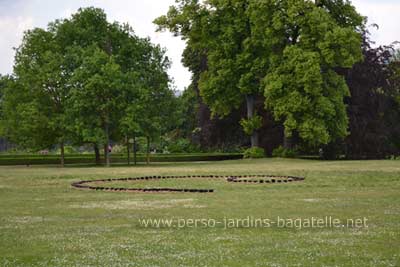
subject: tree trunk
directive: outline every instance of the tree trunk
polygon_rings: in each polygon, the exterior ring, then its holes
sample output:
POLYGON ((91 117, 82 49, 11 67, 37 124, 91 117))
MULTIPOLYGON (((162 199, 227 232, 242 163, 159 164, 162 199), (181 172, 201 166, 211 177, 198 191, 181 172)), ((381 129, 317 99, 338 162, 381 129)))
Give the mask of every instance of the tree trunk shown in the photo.
POLYGON ((138 164, 137 163, 137 147, 136 142, 136 138, 134 135, 133 140, 133 145, 134 161, 134 165, 138 164))
POLYGON ((65 156, 64 145, 64 141, 61 141, 60 146, 61 157, 60 159, 61 167, 64 167, 65 165, 65 156))
POLYGON ((109 145, 110 141, 109 143, 109 128, 108 123, 106 123, 105 128, 106 141, 105 145, 105 149, 104 153, 105 152, 106 166, 109 167, 110 167, 110 160, 109 145))
POLYGON ((283 147, 286 149, 292 149, 293 147, 293 141, 292 137, 288 137, 285 135, 284 134, 283 141, 283 147))
MULTIPOLYGON (((252 119, 255 113, 255 96, 253 95, 247 95, 246 98, 247 113, 247 117, 248 119, 252 119)), ((250 137, 251 141, 251 147, 258 147, 259 145, 258 139, 258 134, 257 130, 254 130, 250 137)))
POLYGON ((147 141, 147 150, 146 161, 148 165, 150 162, 150 138, 148 137, 146 137, 147 141))
POLYGON ((94 144, 95 160, 95 164, 98 165, 100 165, 101 164, 100 151, 98 146, 95 142, 94 144))
POLYGON ((126 138, 127 142, 127 157, 128 165, 130 165, 130 145, 129 141, 130 141, 128 137, 126 138))

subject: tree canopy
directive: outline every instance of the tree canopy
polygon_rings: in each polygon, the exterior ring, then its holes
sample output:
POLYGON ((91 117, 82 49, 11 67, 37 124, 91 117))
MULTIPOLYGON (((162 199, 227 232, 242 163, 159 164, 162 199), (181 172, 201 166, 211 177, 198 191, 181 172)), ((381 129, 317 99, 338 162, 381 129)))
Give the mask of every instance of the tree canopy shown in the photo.
POLYGON ((64 165, 64 145, 93 145, 97 163, 100 159, 100 148, 104 149, 105 163, 110 164, 110 145, 122 142, 129 146, 129 140, 141 137, 140 143, 147 142, 147 156, 150 151, 150 144, 166 133, 165 140, 181 131, 184 136, 191 135, 194 141, 232 146, 261 146, 269 152, 283 143, 285 148, 303 149, 314 152, 322 148, 325 154, 337 149, 351 157, 361 154, 385 155, 399 148, 397 121, 400 115, 399 70, 399 53, 390 46, 371 48, 365 21, 348 0, 206 0, 177 0, 166 15, 154 19, 159 31, 168 30, 185 40, 186 46, 181 61, 192 73, 192 83, 179 98, 171 87, 167 71, 171 63, 160 46, 152 44, 149 38, 139 38, 128 24, 109 22, 103 10, 94 7, 80 9, 69 18, 52 21, 45 29, 37 28, 25 32, 21 44, 16 50, 14 69, 12 75, 0 76, 0 134, 24 149, 60 148, 61 164, 64 165))
POLYGON ((296 130, 304 140, 318 144, 324 144, 337 137, 342 137, 346 134, 347 120, 343 98, 349 93, 344 81, 336 72, 336 68, 349 68, 355 63, 361 60, 361 38, 360 31, 363 26, 363 19, 348 1, 316 1, 292 0, 278 1, 270 0, 262 1, 248 0, 244 1, 212 0, 204 2, 193 0, 180 0, 176 5, 171 7, 167 15, 159 17, 155 21, 160 30, 168 29, 188 42, 183 62, 193 70, 198 70, 205 58, 206 66, 200 69, 199 80, 200 95, 215 115, 225 116, 245 102, 247 107, 247 119, 242 119, 241 123, 247 133, 252 134, 252 146, 257 145, 257 130, 262 123, 259 117, 260 109, 255 102, 256 97, 264 95, 267 108, 272 111, 276 119, 282 121, 285 126, 285 135, 289 137, 296 130))
MULTIPOLYGON (((288 10, 283 15, 278 11, 271 16, 269 27, 277 31, 265 38, 280 36, 275 45, 281 47, 281 52, 275 56, 271 62, 270 71, 264 80, 266 105, 273 113, 277 120, 282 120, 285 128, 285 135, 290 137, 294 132, 298 132, 301 138, 311 144, 326 144, 333 140, 345 137, 347 133, 348 122, 344 98, 350 94, 344 78, 336 71, 340 68, 350 68, 356 63, 362 60, 361 47, 361 32, 363 25, 362 17, 356 13, 350 4, 339 1, 335 4, 330 1, 318 1, 314 4, 308 1, 284 1, 274 5, 277 10, 288 10)), ((255 12, 255 17, 259 18, 263 10, 259 7, 255 12)), ((272 7, 267 7, 269 11, 272 7)))
POLYGON ((46 30, 37 28, 26 32, 22 43, 17 49, 13 76, 7 79, 2 104, 4 119, 3 126, 5 135, 12 141, 29 148, 46 147, 56 144, 60 144, 62 164, 64 163, 63 149, 65 142, 74 143, 91 143, 95 145, 103 145, 107 164, 109 164, 109 147, 111 138, 117 140, 128 134, 122 126, 122 121, 136 120, 140 132, 159 131, 170 121, 163 119, 148 129, 148 124, 157 121, 162 109, 137 108, 149 104, 144 100, 156 96, 155 100, 168 106, 175 96, 169 86, 169 78, 166 72, 170 62, 165 56, 165 51, 158 46, 151 44, 148 38, 137 38, 129 24, 109 23, 103 10, 95 8, 80 9, 69 19, 57 20, 49 24, 46 30), (141 113, 133 115, 133 111, 141 113))

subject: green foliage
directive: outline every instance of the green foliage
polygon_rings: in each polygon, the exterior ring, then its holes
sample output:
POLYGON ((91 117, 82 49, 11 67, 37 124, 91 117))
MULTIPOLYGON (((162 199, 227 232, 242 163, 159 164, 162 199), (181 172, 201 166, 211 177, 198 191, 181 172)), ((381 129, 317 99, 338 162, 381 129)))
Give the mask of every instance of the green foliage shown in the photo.
POLYGON ((282 147, 284 146, 279 146, 279 147, 273 150, 272 155, 274 157, 289 158, 293 158, 297 156, 298 154, 296 150, 294 149, 290 149, 282 147))
POLYGON ((173 153, 196 153, 200 152, 200 149, 195 145, 191 143, 189 139, 185 138, 179 138, 171 140, 165 144, 168 150, 168 152, 173 153))
POLYGON ((265 157, 265 153, 263 148, 257 147, 252 147, 247 149, 246 149, 243 154, 243 158, 263 158, 265 157))
POLYGON ((198 85, 202 99, 210 108, 214 116, 226 116, 233 110, 238 108, 245 100, 247 95, 258 95, 262 92, 261 79, 265 74, 268 57, 267 50, 261 48, 261 44, 257 39, 252 37, 247 14, 247 1, 211 1, 206 4, 195 1, 181 1, 175 6, 171 7, 167 15, 156 19, 155 23, 159 26, 159 30, 167 29, 187 40, 187 48, 185 49, 183 62, 195 73, 194 78, 198 85))
POLYGON ((259 129, 262 125, 262 117, 257 115, 254 115, 254 116, 248 119, 242 119, 240 122, 241 126, 242 126, 244 131, 247 135, 251 135, 255 130, 259 129))
POLYGON ((196 115, 198 111, 199 106, 198 97, 195 90, 192 85, 184 90, 177 100, 177 106, 178 110, 177 119, 177 127, 180 136, 186 138, 190 138, 195 130, 197 124, 196 115))
POLYGON ((285 134, 289 137, 292 135, 293 131, 297 131, 302 139, 314 145, 321 144, 327 144, 332 138, 343 137, 347 134, 347 127, 348 121, 345 106, 342 99, 349 94, 348 88, 343 78, 331 70, 321 73, 320 57, 316 52, 307 52, 294 46, 285 49, 282 63, 274 71, 267 75, 265 80, 266 88, 265 94, 267 107, 273 111, 276 120, 284 120, 285 134))
POLYGON ((120 140, 126 136, 141 135, 153 138, 170 129, 176 118, 176 107, 174 93, 169 87, 169 78, 166 72, 170 64, 165 55, 165 51, 158 46, 151 44, 149 39, 138 38, 128 24, 109 23, 103 10, 95 8, 83 8, 68 19, 58 20, 48 25, 47 29, 36 29, 26 32, 21 46, 17 50, 13 77, 1 78, 1 90, 4 95, 1 103, 2 117, 2 131, 7 138, 21 147, 39 149, 67 142, 77 144, 88 143, 107 146, 111 139, 120 140))
POLYGON ((105 144, 108 143, 109 135, 116 127, 115 122, 121 115, 123 111, 124 95, 126 95, 123 84, 124 80, 123 74, 119 65, 115 62, 114 58, 95 46, 91 46, 81 51, 82 62, 79 68, 74 71, 73 76, 71 80, 73 85, 69 99, 68 114, 77 134, 81 136, 84 142, 105 144))
MULTIPOLYGON (((278 11, 272 18, 274 29, 287 27, 291 28, 290 45, 282 45, 282 55, 277 54, 273 59, 270 70, 265 79, 265 104, 273 113, 276 120, 283 121, 286 136, 291 137, 294 131, 298 132, 300 137, 306 142, 312 145, 325 144, 338 138, 342 138, 347 135, 348 120, 344 103, 344 97, 349 96, 349 91, 344 78, 335 72, 335 68, 348 68, 362 59, 361 48, 361 36, 358 31, 362 26, 362 18, 357 14, 349 3, 344 4, 342 11, 347 11, 342 14, 330 13, 329 9, 337 9, 342 3, 324 5, 321 1, 316 5, 310 2, 299 2, 299 5, 285 6, 288 11, 287 16, 281 18, 278 11), (298 13, 303 13, 303 19, 298 18, 298 13), (348 17, 344 21, 343 17, 348 17)), ((283 1, 282 4, 291 1, 283 1)))
POLYGON ((68 89, 65 83, 69 75, 69 70, 65 67, 67 63, 60 53, 60 46, 55 40, 55 34, 54 32, 36 28, 25 33, 22 43, 17 49, 15 59, 14 72, 13 76, 7 77, 8 81, 4 90, 4 95, 2 103, 3 119, 3 133, 9 140, 19 145, 23 148, 31 148, 38 149, 62 142, 68 134, 64 122, 64 118, 65 101, 68 89))
POLYGON ((190 152, 192 151, 189 151, 191 146, 190 142, 188 139, 180 138, 181 139, 174 140, 167 145, 167 148, 168 152, 173 153, 190 152))
POLYGON ((178 100, 175 96, 173 91, 169 89, 169 78, 167 74, 167 70, 170 65, 169 59, 165 57, 165 51, 158 46, 148 45, 148 51, 144 56, 148 65, 144 65, 142 70, 140 70, 140 75, 131 83, 135 89, 134 93, 130 95, 130 97, 119 123, 123 133, 127 136, 144 136, 150 140, 158 139, 162 134, 171 130, 174 126, 178 124, 179 116, 178 100))
MULTIPOLYGON (((171 7, 167 15, 154 20, 161 30, 168 29, 176 35, 181 35, 187 42, 183 62, 196 74, 194 82, 198 82, 201 96, 214 115, 224 116, 240 106, 247 96, 258 96, 264 92, 266 99, 266 105, 273 113, 276 120, 282 121, 285 127, 285 134, 290 137, 295 130, 307 142, 314 144, 326 144, 331 140, 345 136, 348 123, 343 98, 349 94, 344 79, 335 71, 340 68, 348 68, 362 59, 360 31, 363 27, 364 19, 356 11, 349 1, 300 1, 296 0, 234 1, 224 0, 207 2, 178 0, 176 6, 171 7)), ((256 128, 250 121, 241 120, 246 133, 251 134, 256 128)))
POLYGON ((37 98, 35 100, 33 89, 25 87, 13 77, 5 76, 1 80, 3 97, 2 95, 1 107, 0 128, 2 136, 6 137, 14 143, 19 144, 21 148, 29 148, 37 150, 48 147, 55 142, 55 135, 48 122, 49 120, 37 98))

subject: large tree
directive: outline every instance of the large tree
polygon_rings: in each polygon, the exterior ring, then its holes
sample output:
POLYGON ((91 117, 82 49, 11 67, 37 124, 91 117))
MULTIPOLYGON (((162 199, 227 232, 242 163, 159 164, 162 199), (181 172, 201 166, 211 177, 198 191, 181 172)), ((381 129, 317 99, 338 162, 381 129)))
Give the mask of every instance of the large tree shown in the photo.
MULTIPOLYGON (((112 24, 108 22, 105 12, 98 8, 89 7, 80 9, 68 19, 58 20, 52 24, 56 31, 56 40, 63 45, 62 54, 70 55, 73 77, 71 85, 77 86, 77 77, 83 78, 83 72, 89 73, 94 70, 81 70, 78 76, 75 72, 81 68, 91 55, 98 56, 101 52, 105 52, 109 57, 113 56, 112 62, 117 64, 118 53, 116 49, 122 41, 121 36, 131 35, 131 28, 125 29, 117 23, 112 24)), ((103 146, 105 159, 106 163, 109 162, 108 151, 108 141, 104 138, 104 134, 99 134, 98 124, 96 123, 100 114, 95 114, 96 110, 86 110, 86 117, 97 118, 87 123, 81 123, 87 119, 77 115, 80 111, 76 109, 80 105, 74 105, 70 104, 67 114, 69 129, 76 134, 78 143, 89 143, 93 144, 97 164, 100 164, 100 147, 103 146), (75 106, 75 109, 71 108, 75 106)), ((109 129, 109 136, 115 133, 109 129)), ((74 96, 76 96, 76 90, 74 90, 74 96)), ((106 130, 103 126, 101 130, 106 130)), ((98 69, 98 72, 103 71, 98 69)))
POLYGON ((357 30, 363 25, 363 20, 348 1, 322 1, 288 0, 284 1, 268 0, 263 1, 241 0, 211 0, 203 3, 196 0, 180 0, 176 6, 172 6, 167 15, 156 19, 155 23, 159 25, 159 30, 168 29, 188 42, 184 55, 184 63, 193 69, 206 65, 201 71, 199 82, 200 93, 205 102, 214 114, 223 116, 240 107, 244 101, 247 108, 247 119, 242 119, 241 123, 245 131, 251 135, 252 146, 258 145, 257 130, 261 125, 260 110, 256 111, 255 99, 263 95, 267 97, 267 106, 274 113, 276 118, 285 124, 286 136, 290 136, 293 131, 298 131, 301 137, 309 141, 316 135, 319 135, 314 143, 325 143, 337 136, 343 136, 346 132, 346 121, 343 99, 347 91, 342 78, 337 76, 334 69, 338 67, 350 67, 361 58, 360 48, 361 38, 357 30), (283 87, 279 81, 287 82, 282 78, 295 69, 299 71, 295 76, 308 75, 295 85, 291 76, 290 88, 283 87), (289 98, 295 99, 296 95, 303 98, 298 101, 308 105, 306 109, 290 112, 288 105, 300 106, 293 100, 289 103, 283 102, 289 98), (326 109, 315 113, 316 101, 326 109), (314 87, 314 91, 309 95, 302 93, 308 87, 314 87), (322 118, 328 125, 317 125, 322 118), (309 96, 313 97, 310 103, 304 102, 309 96), (337 92, 333 91, 335 86, 342 88, 337 92), (301 118, 303 122, 295 121, 294 117, 301 118), (284 69, 284 62, 291 65, 284 69), (287 107, 280 107, 281 102, 287 107), (311 66, 311 70, 306 69, 311 66))
POLYGON ((216 146, 220 148, 243 139, 243 131, 238 123, 241 117, 240 111, 235 111, 225 116, 213 116, 212 112, 200 95, 199 84, 200 77, 203 72, 207 70, 207 45, 203 40, 203 19, 206 19, 208 12, 206 9, 201 9, 198 0, 189 2, 181 2, 179 7, 171 7, 167 16, 162 16, 154 21, 158 25, 160 30, 168 29, 178 36, 185 40, 186 45, 182 57, 182 63, 189 69, 192 74, 192 81, 189 87, 186 88, 181 99, 186 99, 184 115, 189 121, 189 125, 184 126, 185 137, 189 137, 193 142, 209 149, 216 146), (192 119, 187 117, 192 115, 192 119))
MULTIPOLYGON (((361 47, 361 31, 363 24, 363 18, 357 14, 349 3, 339 1, 335 4, 331 1, 318 1, 314 3, 307 1, 279 1, 270 6, 265 7, 265 11, 273 8, 277 10, 286 10, 283 14, 279 11, 273 12, 264 26, 273 29, 273 33, 266 33, 264 38, 275 37, 277 41, 274 47, 279 47, 280 53, 275 53, 271 63, 270 70, 265 79, 265 89, 266 105, 273 113, 277 120, 282 120, 285 128, 285 136, 290 137, 297 132, 301 139, 312 145, 326 144, 332 141, 347 135, 348 120, 344 103, 344 98, 350 94, 344 78, 336 71, 343 68, 350 68, 357 62, 362 60, 361 47), (340 17, 335 17, 335 11, 342 5, 340 17)), ((253 11, 254 18, 259 18, 264 9, 259 7, 253 11)), ((260 34, 262 37, 265 31, 259 29, 260 34)))
POLYGON ((188 47, 185 51, 184 63, 189 66, 192 71, 202 67, 199 77, 193 77, 199 81, 200 94, 205 102, 210 108, 213 116, 225 117, 233 110, 239 108, 244 101, 247 107, 247 120, 243 119, 242 124, 245 130, 251 137, 251 146, 258 146, 257 130, 261 125, 261 117, 257 115, 255 104, 255 97, 263 92, 259 82, 265 74, 266 62, 268 58, 265 54, 265 50, 259 49, 259 43, 251 37, 250 21, 246 13, 249 5, 248 1, 209 1, 205 4, 195 1, 179 1, 179 5, 171 7, 167 15, 159 18, 154 22, 159 25, 160 30, 167 28, 176 34, 181 36, 188 41, 188 47))
MULTIPOLYGON (((172 94, 169 85, 169 79, 166 71, 169 66, 169 62, 161 48, 150 43, 149 39, 137 37, 132 29, 128 24, 108 23, 102 10, 91 8, 81 10, 70 19, 62 22, 59 27, 60 36, 63 40, 86 51, 84 56, 78 56, 76 63, 77 68, 74 74, 74 88, 72 100, 75 104, 81 102, 71 114, 87 114, 86 118, 72 115, 75 128, 84 137, 84 141, 104 145, 107 165, 109 162, 108 147, 111 138, 119 140, 131 137, 144 132, 137 128, 138 123, 134 120, 146 121, 150 124, 155 122, 153 116, 146 116, 152 110, 154 105, 146 105, 141 99, 148 95, 155 101, 162 103, 156 96, 159 91, 165 94, 172 94), (104 90, 111 94, 107 97, 103 97, 97 93, 92 94, 97 90, 104 90), (89 90, 79 90, 80 85, 89 90), (97 57, 100 61, 91 62, 97 57), (104 66, 106 57, 110 58, 104 66), (92 80, 96 78, 96 86, 92 80), (107 70, 105 66, 111 66, 107 70), (86 97, 80 97, 83 93, 86 97)), ((156 113, 170 115, 167 110, 157 109, 156 113)), ((153 129, 152 135, 160 132, 153 129)))
POLYGON ((400 88, 400 64, 394 53, 393 47, 389 46, 374 47, 374 43, 370 40, 368 30, 363 33, 363 49, 364 61, 357 64, 350 70, 345 72, 346 76, 346 80, 351 92, 351 97, 347 98, 350 134, 346 138, 344 144, 340 147, 337 145, 328 147, 335 152, 345 153, 348 158, 382 158, 389 155, 398 154, 400 149, 400 126, 399 122, 400 118, 400 100, 399 96, 400 88))

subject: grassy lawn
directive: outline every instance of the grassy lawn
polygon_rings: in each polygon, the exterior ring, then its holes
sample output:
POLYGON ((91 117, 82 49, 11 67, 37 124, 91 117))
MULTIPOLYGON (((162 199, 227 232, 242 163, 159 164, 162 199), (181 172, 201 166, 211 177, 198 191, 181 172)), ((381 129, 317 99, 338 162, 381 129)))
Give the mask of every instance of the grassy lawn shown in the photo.
MULTIPOLYGON (((68 167, 63 169, 53 166, 0 166, 0 266, 386 266, 400 266, 400 161, 333 161, 261 159, 214 162, 182 163, 163 163, 133 167, 121 166, 109 168, 85 167, 68 167), (71 188, 70 183, 83 179, 117 178, 150 175, 186 175, 200 174, 268 174, 306 176, 306 181, 280 184, 261 184, 253 185, 228 183, 220 179, 147 181, 139 181, 141 187, 153 186, 213 188, 216 192, 207 194, 181 193, 166 193, 158 194, 85 191, 71 188), (325 218, 326 215, 345 223, 349 219, 367 218, 367 227, 281 227, 274 225, 259 227, 231 227, 225 228, 224 224, 190 227, 146 227, 140 223, 140 219, 171 219, 181 223, 191 219, 206 219, 210 222, 251 218, 267 219, 271 221, 296 219, 325 218)), ((117 182, 113 186, 137 187, 133 182, 117 182)))

